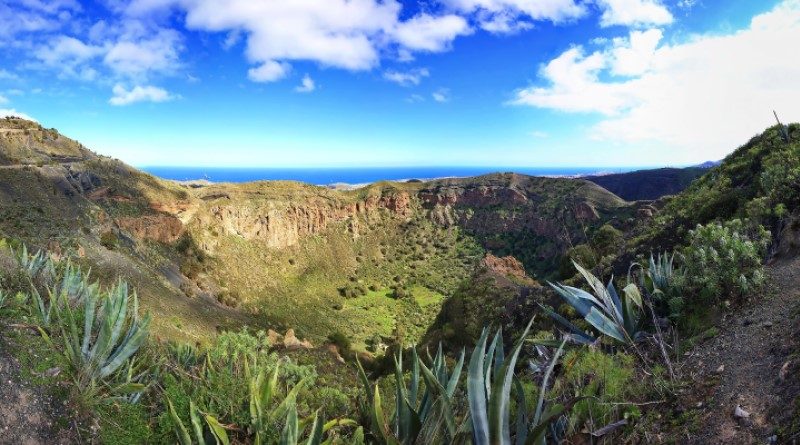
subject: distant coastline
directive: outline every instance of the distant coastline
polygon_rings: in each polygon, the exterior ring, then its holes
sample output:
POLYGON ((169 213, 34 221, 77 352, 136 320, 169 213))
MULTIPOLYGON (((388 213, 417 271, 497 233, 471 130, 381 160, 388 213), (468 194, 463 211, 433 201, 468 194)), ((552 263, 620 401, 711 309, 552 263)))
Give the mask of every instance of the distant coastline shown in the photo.
POLYGON ((237 183, 267 180, 286 180, 303 182, 315 185, 336 188, 356 188, 380 181, 404 182, 414 180, 426 181, 445 178, 470 177, 499 172, 514 172, 533 176, 554 177, 580 177, 594 175, 621 173, 652 167, 620 167, 616 168, 568 167, 511 167, 507 166, 489 167, 396 167, 344 168, 233 168, 211 167, 167 167, 154 166, 140 168, 144 171, 164 179, 197 183, 206 182, 210 183, 229 182, 237 183))

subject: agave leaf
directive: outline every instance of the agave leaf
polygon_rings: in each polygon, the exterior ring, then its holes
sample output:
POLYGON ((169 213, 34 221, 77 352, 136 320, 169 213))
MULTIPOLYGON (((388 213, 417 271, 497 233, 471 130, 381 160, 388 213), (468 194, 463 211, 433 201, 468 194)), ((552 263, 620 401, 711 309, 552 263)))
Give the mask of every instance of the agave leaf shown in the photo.
POLYGON ((373 417, 372 422, 378 427, 377 430, 386 445, 400 445, 400 443, 392 434, 386 421, 381 402, 379 387, 376 385, 374 388, 374 394, 372 414, 373 417))
POLYGON ((178 440, 181 445, 192 445, 192 441, 188 431, 178 415, 177 414, 171 401, 168 397, 166 399, 167 401, 169 413, 172 420, 175 425, 175 432, 177 436, 178 440))
POLYGON ((613 276, 609 281, 606 288, 606 292, 610 297, 613 304, 614 312, 609 315, 613 315, 616 321, 620 324, 622 324, 624 320, 623 315, 623 309, 621 300, 613 284, 613 276))
POLYGON ((422 372, 422 375, 428 389, 434 396, 437 402, 441 403, 443 410, 443 416, 449 437, 454 437, 457 429, 455 422, 455 418, 451 403, 446 394, 446 390, 431 371, 424 363, 420 362, 420 368, 422 372))
POLYGON ((305 377, 298 382, 289 392, 282 402, 270 413, 270 418, 272 421, 285 415, 286 411, 290 410, 296 403, 297 396, 300 390, 310 381, 310 377, 305 377))
POLYGON ((212 433, 216 441, 217 445, 229 445, 230 443, 227 433, 225 429, 219 421, 214 417, 210 415, 206 414, 204 417, 208 426, 212 433))
POLYGON ((395 365, 395 384, 396 390, 395 405, 395 411, 394 434, 401 439, 409 437, 410 418, 410 414, 406 409, 407 393, 403 373, 402 348, 398 355, 394 357, 395 365))
POLYGON ((419 358, 415 349, 412 348, 412 368, 410 380, 410 384, 408 392, 408 400, 411 406, 416 405, 418 396, 420 376, 419 372, 419 366, 418 362, 419 358))
POLYGON ((566 328, 574 335, 570 337, 580 344, 590 344, 596 341, 596 338, 591 336, 549 308, 540 304, 539 305, 545 312, 549 316, 566 328))
POLYGON ((605 287, 601 281, 590 272, 583 268, 583 267, 573 260, 572 262, 574 266, 584 278, 597 295, 604 295, 605 291, 605 287))
POLYGON ((116 351, 99 371, 99 377, 103 378, 108 376, 115 372, 127 359, 137 352, 148 336, 148 330, 151 317, 147 314, 140 325, 135 325, 131 327, 130 334, 123 343, 119 345, 116 351))
MULTIPOLYGON (((487 401, 488 401, 491 395, 491 386, 493 371, 494 370, 493 366, 495 362, 494 358, 498 351, 499 347, 502 347, 502 334, 499 328, 490 344, 488 352, 485 357, 484 362, 484 377, 485 381, 484 383, 487 401)), ((501 350, 500 354, 502 354, 501 350)))
POLYGON ((587 292, 577 288, 557 284, 549 283, 550 286, 569 304, 583 317, 594 307, 602 307, 602 304, 593 296, 587 292))
POLYGON ((617 324, 595 308, 593 308, 585 318, 587 322, 588 322, 599 331, 604 334, 614 338, 622 342, 627 342, 623 327, 617 324))
POLYGON ((446 392, 448 397, 452 397, 457 387, 463 367, 465 358, 465 351, 466 350, 462 349, 459 359, 454 368, 447 384, 446 392))
POLYGON ((511 386, 514 375, 516 362, 523 344, 533 322, 533 317, 516 343, 508 359, 504 361, 501 371, 495 377, 492 386, 492 394, 489 401, 489 428, 490 440, 492 444, 511 444, 511 437, 509 424, 510 410, 510 400, 511 386))
POLYGON ((551 423, 560 417, 564 413, 565 409, 564 405, 556 404, 551 407, 548 411, 544 413, 539 422, 531 430, 526 441, 526 445, 541 445, 545 443, 545 436, 547 429, 551 423))
POLYGON ((556 365, 562 353, 567 340, 564 339, 554 354, 550 361, 543 377, 541 386, 539 389, 539 394, 533 420, 534 425, 537 425, 541 423, 541 418, 544 405, 544 400, 549 384, 549 380, 556 365))
POLYGON ((297 445, 298 441, 298 419, 296 407, 295 403, 290 403, 287 409, 287 415, 286 420, 280 442, 280 445, 297 445))
POLYGON ((480 338, 471 355, 468 373, 467 384, 470 416, 472 425, 473 439, 475 445, 489 445, 489 423, 487 413, 487 407, 486 392, 484 378, 484 363, 488 330, 484 328, 480 338))
POLYGON ((189 404, 190 406, 190 419, 194 434, 198 444, 203 444, 205 443, 202 424, 200 418, 199 411, 193 401, 190 400, 189 404))
POLYGON ((635 284, 631 283, 622 289, 627 299, 635 303, 637 307, 642 308, 643 304, 642 297, 638 287, 635 284))
POLYGON ((311 433, 305 445, 320 445, 322 441, 323 429, 323 422, 319 417, 319 411, 317 411, 314 416, 313 421, 311 428, 311 433))
POLYGON ((527 437, 528 429, 527 403, 524 390, 518 378, 514 378, 513 383, 516 399, 516 406, 517 416, 515 424, 516 424, 515 445, 524 445, 527 437))
POLYGON ((408 437, 407 435, 403 443, 409 444, 413 444, 419 435, 422 428, 422 421, 420 416, 415 410, 413 406, 406 399, 406 406, 409 413, 409 418, 408 437))

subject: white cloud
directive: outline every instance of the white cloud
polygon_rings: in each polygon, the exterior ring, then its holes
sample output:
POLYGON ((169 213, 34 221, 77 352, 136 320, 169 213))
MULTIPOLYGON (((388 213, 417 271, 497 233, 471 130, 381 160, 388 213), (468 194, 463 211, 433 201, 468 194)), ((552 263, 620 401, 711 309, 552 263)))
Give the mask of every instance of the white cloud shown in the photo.
POLYGON ((443 0, 444 3, 459 11, 467 13, 479 11, 490 14, 505 14, 526 17, 532 20, 548 20, 556 23, 581 17, 585 14, 586 10, 582 4, 572 0, 443 0))
POLYGON ((406 100, 406 102, 413 103, 425 102, 425 98, 421 95, 417 94, 411 94, 406 100))
POLYGON ((408 49, 432 52, 440 52, 448 50, 454 39, 460 35, 466 35, 472 32, 467 22, 463 17, 452 14, 438 17, 425 14, 420 14, 406 21, 398 23, 393 35, 401 45, 408 49))
POLYGON ((46 44, 40 47, 34 52, 34 56, 45 65, 52 67, 64 66, 65 65, 72 67, 89 60, 102 54, 104 50, 102 46, 89 45, 71 36, 60 35, 53 38, 46 44))
POLYGON ((285 77, 291 62, 298 61, 312 61, 322 65, 351 70, 367 70, 376 67, 384 54, 397 54, 401 60, 411 60, 413 51, 438 52, 449 50, 454 39, 471 31, 466 19, 455 14, 433 15, 422 13, 405 20, 400 19, 401 3, 394 0, 307 0, 255 2, 250 0, 134 0, 125 10, 132 16, 149 14, 154 11, 175 8, 185 12, 186 28, 202 31, 225 33, 224 47, 229 47, 240 37, 245 40, 245 57, 255 66, 247 73, 251 79, 257 81, 273 81, 285 77))
POLYGON ((450 100, 449 89, 445 88, 441 88, 431 94, 434 101, 441 103, 447 102, 450 100))
POLYGON ((182 39, 179 33, 173 30, 159 29, 154 32, 148 29, 140 28, 139 24, 135 24, 133 30, 124 34, 115 42, 111 44, 103 59, 104 64, 110 68, 115 74, 136 78, 144 78, 153 73, 163 73, 170 74, 176 71, 180 65, 179 58, 179 53, 182 48, 182 39))
POLYGON ((514 34, 523 31, 529 30, 534 27, 533 23, 517 17, 512 11, 502 11, 494 13, 480 10, 477 16, 479 25, 485 31, 496 34, 514 34))
POLYGON ((645 31, 632 31, 627 39, 615 39, 612 52, 611 69, 612 74, 624 76, 635 76, 643 74, 649 69, 655 55, 656 49, 663 36, 662 30, 657 29, 652 29, 645 31))
POLYGON ((5 80, 15 80, 20 79, 18 75, 12 72, 8 71, 4 69, 0 69, 0 79, 5 80))
POLYGON ((419 85, 422 79, 429 76, 429 71, 425 68, 418 68, 403 72, 391 70, 384 72, 384 79, 398 84, 402 86, 406 86, 419 85))
POLYGON ((0 104, 6 104, 10 101, 7 98, 2 95, 0 95, 0 104))
POLYGON ((295 91, 301 93, 308 93, 313 92, 316 88, 315 82, 307 73, 302 79, 300 86, 295 87, 295 91))
POLYGON ((248 78, 255 82, 273 82, 281 79, 286 76, 291 69, 290 65, 286 63, 277 62, 273 60, 270 60, 263 63, 259 66, 248 70, 248 78))
POLYGON ((110 105, 121 106, 128 105, 139 102, 164 102, 176 98, 165 90, 161 88, 153 86, 136 86, 129 90, 117 83, 113 88, 113 96, 109 101, 110 105))
POLYGON ((24 95, 24 91, 20 89, 10 89, 5 92, 10 95, 19 96, 24 95))
POLYGON ((631 33, 630 39, 614 40, 607 49, 588 54, 580 47, 573 47, 545 65, 540 72, 549 85, 542 87, 535 86, 518 91, 513 103, 568 112, 599 113, 602 118, 590 131, 591 136, 599 139, 636 144, 651 142, 688 153, 702 151, 708 159, 719 158, 773 122, 771 110, 777 109, 785 121, 800 121, 800 89, 796 86, 800 73, 800 59, 786 55, 786 45, 800 40, 800 0, 787 0, 768 12, 753 18, 748 28, 723 35, 715 34, 692 36, 683 43, 654 43, 660 36, 657 32, 631 33))
POLYGON ((17 117, 28 120, 36 122, 36 120, 30 116, 24 113, 18 111, 14 109, 0 109, 0 118, 9 117, 17 117))
POLYGON ((38 0, 24 0, 17 2, 4 1, 0 3, 0 41, 6 39, 15 44, 14 38, 20 34, 36 33, 56 31, 69 22, 73 12, 78 12, 81 8, 77 2, 70 0, 55 0, 46 2, 38 0))
POLYGON ((673 17, 667 8, 658 0, 597 0, 598 5, 603 12, 601 18, 601 26, 606 27, 616 25, 620 25, 636 27, 652 25, 665 25, 673 22, 673 17))

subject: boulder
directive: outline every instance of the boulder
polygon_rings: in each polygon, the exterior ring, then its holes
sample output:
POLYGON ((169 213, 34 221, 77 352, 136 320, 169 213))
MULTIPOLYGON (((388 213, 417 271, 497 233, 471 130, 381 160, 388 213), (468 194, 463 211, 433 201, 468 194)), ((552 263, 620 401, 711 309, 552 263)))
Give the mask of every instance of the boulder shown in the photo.
POLYGON ((307 340, 302 340, 302 341, 297 338, 293 329, 289 329, 284 336, 283 341, 283 346, 288 350, 309 349, 313 349, 313 345, 307 340))

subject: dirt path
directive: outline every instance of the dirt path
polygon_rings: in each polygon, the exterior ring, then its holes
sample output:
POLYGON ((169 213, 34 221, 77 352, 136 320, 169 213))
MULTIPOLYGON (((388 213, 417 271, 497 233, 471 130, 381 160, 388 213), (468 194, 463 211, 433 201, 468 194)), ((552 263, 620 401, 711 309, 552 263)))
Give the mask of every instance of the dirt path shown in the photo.
POLYGON ((778 427, 786 425, 794 411, 793 402, 796 395, 798 360, 791 361, 791 353, 798 350, 797 315, 800 308, 800 258, 767 267, 769 278, 767 295, 760 297, 749 306, 727 316, 720 326, 718 335, 695 348, 684 361, 684 370, 694 384, 688 397, 694 397, 699 408, 698 431, 686 438, 688 443, 701 444, 745 444, 800 443, 800 438, 784 437, 778 427), (735 414, 738 405, 744 412, 735 414))
POLYGON ((8 352, 8 345, 0 330, 0 443, 5 444, 34 445, 67 444, 79 442, 69 425, 63 425, 64 420, 69 418, 65 413, 66 409, 61 402, 47 394, 46 389, 27 382, 21 377, 19 362, 8 352))

